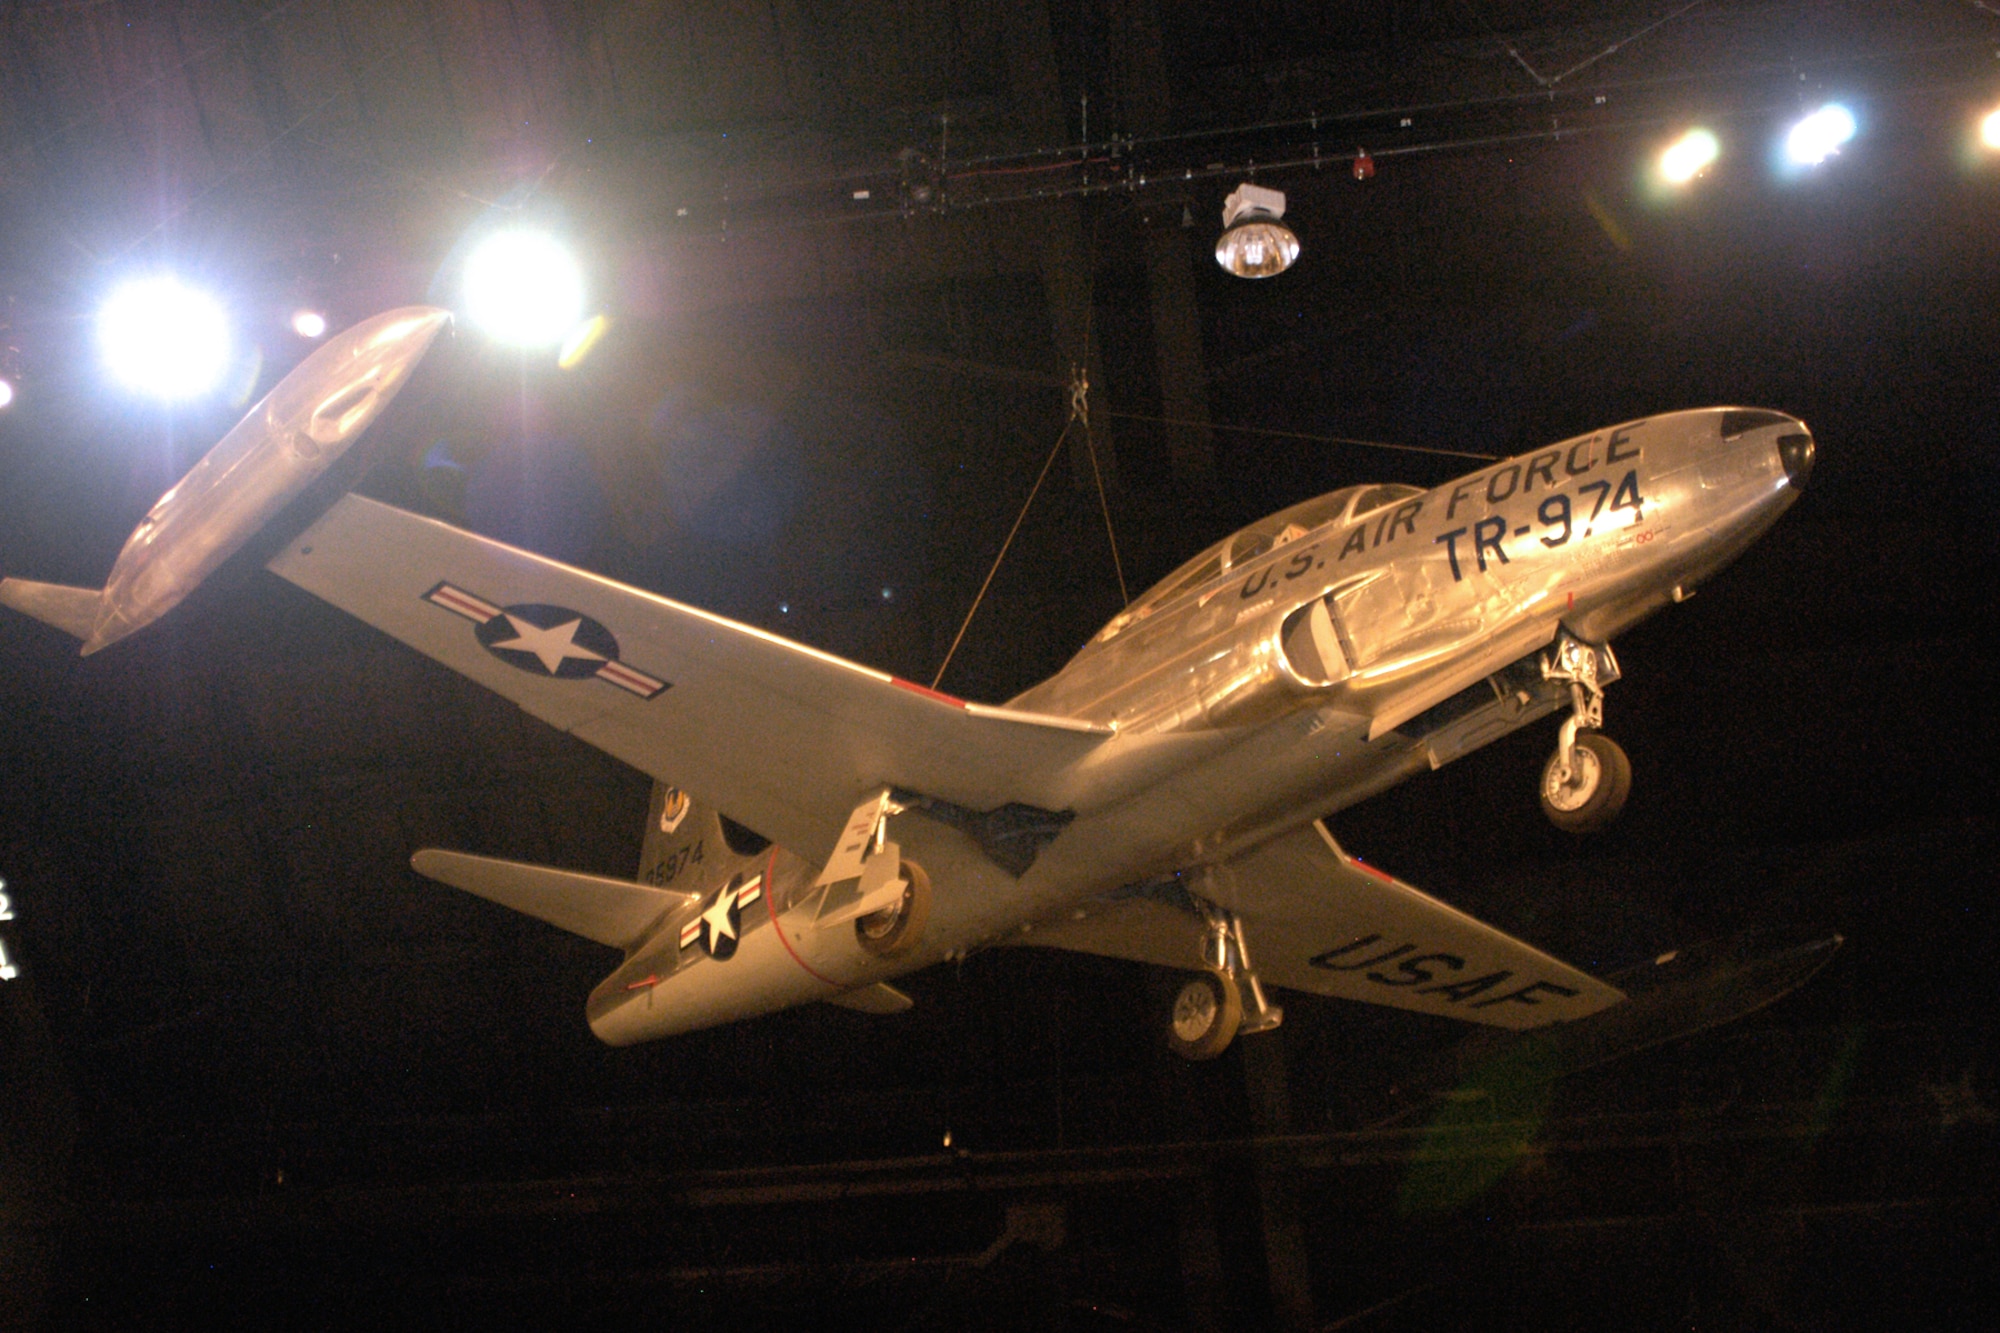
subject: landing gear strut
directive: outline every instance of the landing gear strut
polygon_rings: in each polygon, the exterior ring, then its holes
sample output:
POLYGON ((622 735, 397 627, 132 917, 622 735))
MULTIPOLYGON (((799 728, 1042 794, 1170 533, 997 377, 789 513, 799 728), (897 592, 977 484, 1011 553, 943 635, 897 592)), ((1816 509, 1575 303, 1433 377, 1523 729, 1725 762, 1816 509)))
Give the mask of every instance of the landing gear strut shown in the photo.
POLYGON ((1608 647, 1595 647, 1564 635, 1551 655, 1542 661, 1544 679, 1569 683, 1574 711, 1563 724, 1557 748, 1542 772, 1539 794, 1543 812, 1559 828, 1576 834, 1597 831, 1612 822, 1622 810, 1631 791, 1631 763, 1622 748, 1598 731, 1603 718, 1603 676, 1616 679, 1616 665, 1608 647))
POLYGON ((1270 1004, 1250 963, 1241 924, 1234 914, 1197 899, 1209 931, 1203 949, 1207 970, 1190 978, 1177 994, 1170 1017, 1168 1044, 1175 1053, 1189 1060, 1208 1060, 1223 1053, 1237 1035, 1272 1030, 1282 1022, 1283 1008, 1270 1004))

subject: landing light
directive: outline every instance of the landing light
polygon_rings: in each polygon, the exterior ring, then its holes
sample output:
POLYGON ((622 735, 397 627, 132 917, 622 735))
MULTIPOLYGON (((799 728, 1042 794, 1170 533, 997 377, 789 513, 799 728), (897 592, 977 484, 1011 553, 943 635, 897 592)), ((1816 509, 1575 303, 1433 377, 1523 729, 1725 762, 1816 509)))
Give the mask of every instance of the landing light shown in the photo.
POLYGON ((1659 161, 1660 174, 1669 183, 1679 185, 1688 183, 1718 159, 1720 149, 1719 142, 1713 134, 1705 129, 1695 129, 1687 132, 1665 149, 1659 161))
POLYGON ((99 311, 97 326, 100 349, 113 378, 137 393, 168 401, 198 397, 215 387, 230 362, 230 338, 226 317, 215 297, 186 285, 173 275, 159 275, 129 282, 115 290, 99 311))
POLYGON ((1786 156, 1797 166, 1818 166, 1854 137, 1857 127, 1853 114, 1838 103, 1830 103, 1818 109, 1793 126, 1785 140, 1786 156))
POLYGON ((1282 273, 1293 265, 1301 249, 1297 235, 1281 222, 1286 203, 1284 193, 1244 183, 1226 199, 1223 214, 1225 230, 1215 245, 1216 262, 1231 275, 1247 278, 1262 278, 1282 273))
POLYGON ((556 345, 582 322, 586 294, 581 269, 569 251, 551 235, 530 230, 506 230, 483 239, 467 259, 463 276, 467 313, 474 324, 498 342, 518 347, 535 348, 556 345))

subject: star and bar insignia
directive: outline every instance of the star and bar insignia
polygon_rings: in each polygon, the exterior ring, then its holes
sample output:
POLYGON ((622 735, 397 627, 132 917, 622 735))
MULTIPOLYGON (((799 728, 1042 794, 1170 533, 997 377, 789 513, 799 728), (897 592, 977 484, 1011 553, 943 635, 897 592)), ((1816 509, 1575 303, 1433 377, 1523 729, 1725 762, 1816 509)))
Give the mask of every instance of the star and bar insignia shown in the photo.
POLYGON ((423 596, 427 602, 474 622, 479 643, 503 662, 527 672, 564 679, 597 678, 648 701, 672 687, 671 683, 654 677, 619 660, 619 645, 609 629, 593 619, 566 608, 542 604, 521 604, 501 607, 442 581, 423 596))
POLYGON ((763 895, 762 876, 758 874, 747 881, 735 878, 721 889, 702 912, 683 926, 679 936, 679 946, 683 951, 699 940, 705 952, 718 961, 729 959, 736 952, 742 928, 741 910, 755 902, 763 895))

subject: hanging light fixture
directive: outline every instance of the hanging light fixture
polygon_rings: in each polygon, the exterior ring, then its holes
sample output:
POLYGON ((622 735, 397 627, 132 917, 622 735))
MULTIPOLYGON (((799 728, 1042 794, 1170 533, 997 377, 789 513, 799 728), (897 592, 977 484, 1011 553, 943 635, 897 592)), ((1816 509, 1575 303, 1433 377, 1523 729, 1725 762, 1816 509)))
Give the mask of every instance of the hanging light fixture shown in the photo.
POLYGON ((1282 273, 1291 267, 1300 252, 1300 243, 1295 233, 1281 222, 1286 203, 1284 193, 1244 183, 1226 199, 1223 211, 1224 230, 1216 244, 1215 253, 1218 264, 1227 272, 1242 278, 1263 278, 1282 273))

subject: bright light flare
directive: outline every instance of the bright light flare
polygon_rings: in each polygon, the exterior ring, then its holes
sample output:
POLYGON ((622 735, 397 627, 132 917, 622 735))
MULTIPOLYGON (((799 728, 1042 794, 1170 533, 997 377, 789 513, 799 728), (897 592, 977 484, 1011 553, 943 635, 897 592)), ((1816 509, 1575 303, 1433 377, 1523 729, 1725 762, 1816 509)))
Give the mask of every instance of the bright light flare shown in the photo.
POLYGON ((1682 185, 1692 180, 1718 159, 1721 147, 1714 134, 1705 129, 1692 129, 1664 149, 1658 166, 1662 177, 1671 184, 1682 185))
POLYGON ((12 404, 16 396, 16 389, 10 380, 0 377, 0 410, 4 410, 12 404))
POLYGON ((1983 145, 1989 149, 2000 150, 2000 107, 1985 115, 1980 124, 1980 138, 1983 145))
POLYGON ((316 340, 324 336, 328 328, 328 321, 323 313, 310 309, 300 309, 294 313, 291 319, 291 328, 297 336, 310 340, 316 340))
POLYGON ((464 267, 464 290, 468 316, 474 324, 498 342, 524 348, 545 347, 561 342, 583 319, 585 300, 583 274, 575 259, 561 243, 543 232, 507 229, 487 237, 473 250, 464 267))
POLYGON ((97 324, 100 350, 113 377, 127 388, 150 397, 171 401, 195 398, 215 388, 230 363, 231 341, 226 315, 216 299, 168 274, 131 281, 116 289, 100 309, 97 324))
POLYGON ((558 353, 558 367, 564 371, 572 369, 583 361, 600 342, 609 329, 609 319, 601 312, 578 326, 566 336, 558 353))
POLYGON ((1793 126, 1785 140, 1786 155, 1797 166, 1815 166, 1822 163, 1853 138, 1857 128, 1854 116, 1845 107, 1831 103, 1818 109, 1793 126))

